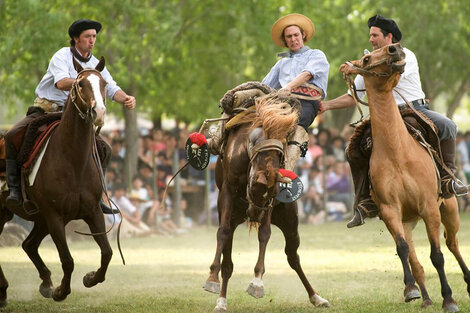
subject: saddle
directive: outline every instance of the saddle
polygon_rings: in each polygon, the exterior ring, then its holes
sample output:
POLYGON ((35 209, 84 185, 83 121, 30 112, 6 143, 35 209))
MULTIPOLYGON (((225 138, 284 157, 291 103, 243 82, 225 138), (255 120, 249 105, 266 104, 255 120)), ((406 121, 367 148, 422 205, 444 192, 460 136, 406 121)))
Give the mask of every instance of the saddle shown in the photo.
MULTIPOLYGON (((421 113, 406 106, 399 106, 399 110, 405 124, 409 133, 430 153, 437 167, 453 175, 452 171, 444 164, 442 157, 438 132, 437 128, 431 120, 421 113)), ((363 157, 368 159, 371 155, 373 143, 372 140, 372 134, 370 124, 370 119, 365 120, 355 127, 354 135, 352 135, 348 149, 358 149, 363 157)))

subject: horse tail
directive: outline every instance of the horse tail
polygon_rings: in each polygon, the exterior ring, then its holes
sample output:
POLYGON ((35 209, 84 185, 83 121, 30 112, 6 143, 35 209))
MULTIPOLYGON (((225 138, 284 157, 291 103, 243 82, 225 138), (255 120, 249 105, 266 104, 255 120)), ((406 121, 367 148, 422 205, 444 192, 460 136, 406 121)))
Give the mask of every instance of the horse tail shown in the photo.
POLYGON ((259 222, 251 220, 247 220, 247 221, 249 228, 249 232, 250 234, 253 229, 256 231, 258 231, 259 227, 262 224, 259 222))

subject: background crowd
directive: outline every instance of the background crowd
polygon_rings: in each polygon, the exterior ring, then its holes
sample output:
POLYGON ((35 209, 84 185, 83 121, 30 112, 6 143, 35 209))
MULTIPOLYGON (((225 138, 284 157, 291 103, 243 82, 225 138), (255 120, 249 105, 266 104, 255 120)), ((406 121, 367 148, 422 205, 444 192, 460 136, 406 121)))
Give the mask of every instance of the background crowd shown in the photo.
MULTIPOLYGON (((110 201, 121 210, 123 221, 121 236, 176 235, 187 232, 189 228, 204 225, 217 225, 217 199, 218 191, 215 185, 214 167, 217 156, 211 156, 211 162, 208 168, 210 178, 206 181, 206 173, 187 166, 179 174, 181 189, 178 208, 179 214, 175 214, 174 196, 175 186, 171 183, 165 195, 165 190, 174 172, 186 163, 184 150, 185 144, 191 131, 186 128, 176 128, 168 130, 155 128, 141 130, 138 145, 138 171, 129 184, 124 181, 124 159, 126 146, 123 139, 124 133, 120 129, 100 134, 112 146, 112 158, 105 177, 110 201), (205 192, 206 184, 209 192, 205 192), (174 165, 175 160, 180 163, 174 165)), ((299 216, 301 223, 317 225, 327 222, 340 221, 351 217, 354 196, 349 165, 346 159, 345 150, 354 129, 347 124, 343 129, 317 127, 309 129, 309 141, 308 152, 305 157, 299 159, 296 170, 304 186, 303 196, 298 200, 299 216)), ((466 183, 470 180, 470 132, 457 134, 457 152, 458 177, 466 183)), ((470 196, 459 198, 460 211, 470 211, 470 196)), ((120 215, 106 215, 108 225, 120 222, 120 215)), ((31 225, 15 217, 14 221, 29 229, 31 225)))

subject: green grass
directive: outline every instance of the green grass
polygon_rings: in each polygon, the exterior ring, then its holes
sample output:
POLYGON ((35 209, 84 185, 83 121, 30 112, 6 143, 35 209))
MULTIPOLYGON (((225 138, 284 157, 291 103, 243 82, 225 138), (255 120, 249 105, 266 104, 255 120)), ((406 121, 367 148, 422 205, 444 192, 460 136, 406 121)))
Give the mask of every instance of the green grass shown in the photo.
MULTIPOLYGON (((304 225, 300 226, 301 244, 299 250, 302 266, 313 287, 333 305, 329 309, 316 308, 309 303, 307 294, 296 274, 288 265, 284 252, 284 240, 279 230, 274 226, 266 257, 265 298, 253 299, 245 291, 252 278, 258 250, 256 231, 249 232, 243 225, 236 232, 233 252, 234 272, 229 284, 228 295, 228 312, 422 312, 420 300, 409 303, 403 301, 403 275, 392 238, 380 220, 368 220, 364 226, 348 230, 344 222, 326 224, 318 226, 304 225)), ((70 248, 75 261, 75 268, 72 278, 72 293, 65 301, 57 303, 50 299, 42 298, 38 291, 40 280, 36 270, 20 247, 0 248, 1 264, 10 284, 8 291, 9 305, 2 312, 165 312, 211 312, 218 296, 203 291, 202 287, 207 277, 214 254, 216 242, 216 227, 193 229, 187 234, 172 238, 162 237, 124 239, 122 243, 127 265, 122 266, 114 239, 113 243, 114 255, 105 282, 90 289, 84 288, 82 278, 86 272, 97 269, 100 255, 98 248, 91 239, 71 243, 70 248)), ((422 222, 416 228, 414 239, 418 255, 427 275, 427 286, 434 305, 425 312, 442 312, 439 280, 429 258, 429 246, 422 222)), ((453 256, 444 245, 442 249, 446 263, 446 274, 461 312, 470 312, 470 301, 460 269, 453 256)), ((40 252, 53 274, 53 281, 57 285, 61 279, 62 271, 55 247, 50 240, 43 243, 40 252)), ((470 214, 464 214, 459 234, 461 251, 470 266, 470 214)))

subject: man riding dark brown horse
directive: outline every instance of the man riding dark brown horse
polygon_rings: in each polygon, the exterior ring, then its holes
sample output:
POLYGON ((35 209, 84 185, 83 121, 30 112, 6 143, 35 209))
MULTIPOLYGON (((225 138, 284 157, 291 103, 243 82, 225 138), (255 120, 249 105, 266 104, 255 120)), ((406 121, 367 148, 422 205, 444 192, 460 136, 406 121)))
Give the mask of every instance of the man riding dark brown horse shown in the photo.
MULTIPOLYGON (((69 28, 68 33, 70 37, 70 47, 64 47, 53 55, 46 73, 41 80, 36 89, 36 98, 34 102, 34 108, 30 108, 26 117, 13 126, 5 136, 6 152, 6 164, 7 182, 10 193, 7 199, 7 207, 16 208, 22 204, 20 169, 22 164, 18 164, 18 154, 27 128, 31 121, 47 112, 57 112, 62 111, 72 86, 77 76, 73 63, 73 59, 77 60, 83 68, 93 68, 98 64, 99 60, 91 54, 96 41, 96 36, 103 26, 98 22, 86 19, 78 19, 69 28)), ((105 67, 101 74, 106 82, 106 93, 109 98, 124 105, 129 109, 134 109, 136 102, 134 97, 126 94, 116 83, 105 67)), ((104 213, 112 213, 111 209, 101 201, 100 205, 104 213)), ((106 155, 110 155, 111 148, 98 137, 96 138, 102 142, 102 146, 107 150, 106 155)), ((108 158, 103 158, 102 168, 105 173, 108 158)))

